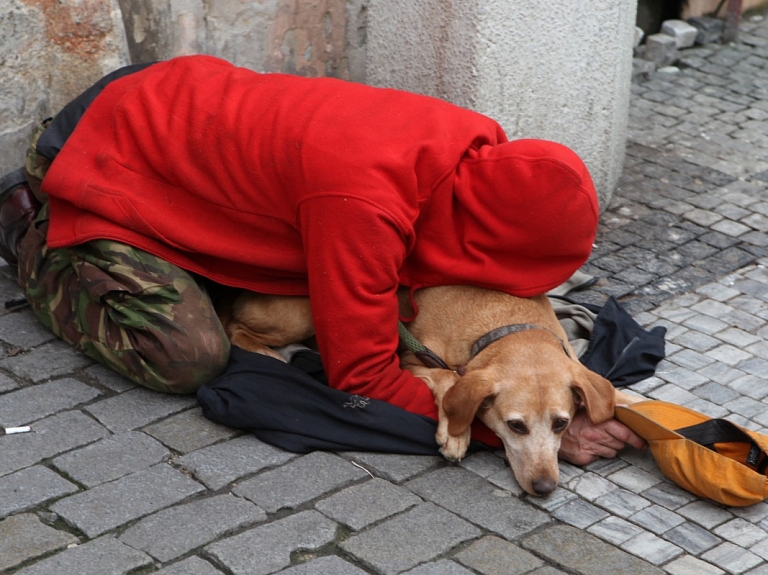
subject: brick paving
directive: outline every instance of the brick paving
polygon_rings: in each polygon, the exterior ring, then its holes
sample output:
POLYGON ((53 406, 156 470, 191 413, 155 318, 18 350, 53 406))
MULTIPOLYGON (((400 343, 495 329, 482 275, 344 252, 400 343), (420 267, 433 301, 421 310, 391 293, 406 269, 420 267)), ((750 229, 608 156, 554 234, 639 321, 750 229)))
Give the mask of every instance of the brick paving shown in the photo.
MULTIPOLYGON (((204 419, 193 398, 164 396, 140 389, 58 342, 25 309, 0 313, 0 426, 32 425, 33 433, 0 437, 0 572, 16 575, 87 575, 91 574, 226 575, 282 573, 286 575, 540 575, 571 574, 768 575, 768 503, 732 509, 699 499, 663 479, 649 453, 632 450, 582 468, 562 463, 560 489, 544 500, 523 495, 498 453, 478 453, 453 466, 438 458, 369 453, 289 453, 204 419)), ((655 376, 633 386, 636 393, 681 404, 765 432, 768 424, 768 21, 745 21, 737 44, 701 46, 683 50, 677 67, 634 77, 626 165, 614 198, 603 214, 595 250, 585 270, 600 280, 576 299, 594 304, 616 296, 644 326, 664 325, 668 330, 667 356, 655 376)), ((0 268, 0 299, 19 296, 8 267, 0 268)))

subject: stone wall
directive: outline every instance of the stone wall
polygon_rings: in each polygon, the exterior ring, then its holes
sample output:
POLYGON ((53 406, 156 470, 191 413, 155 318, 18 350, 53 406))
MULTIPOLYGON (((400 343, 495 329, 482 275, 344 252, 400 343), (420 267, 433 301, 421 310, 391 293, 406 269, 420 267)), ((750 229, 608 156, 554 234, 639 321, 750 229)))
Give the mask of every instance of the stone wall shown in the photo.
POLYGON ((0 132, 0 173, 5 173, 21 165, 28 140, 35 123, 55 112, 88 85, 110 71, 129 62, 129 58, 121 18, 121 13, 116 0, 80 0, 76 2, 61 2, 57 0, 0 0, 3 6, 0 12, 0 132))
POLYGON ((125 64, 166 59, 177 55, 202 53, 220 56, 238 65, 261 71, 294 73, 309 76, 329 76, 365 81, 364 61, 367 0, 79 0, 73 3, 54 0, 0 0, 10 7, 0 11, 0 151, 0 174, 19 166, 35 122, 56 113, 63 105, 105 74, 125 64))
POLYGON ((2 0, 11 9, 0 11, 0 99, 0 173, 19 166, 34 122, 58 111, 61 106, 102 75, 122 65, 194 53, 213 54, 258 71, 293 73, 308 76, 330 76, 405 89, 437 96, 496 118, 512 138, 535 137, 555 140, 573 147, 586 161, 594 177, 603 207, 608 203, 623 162, 637 0, 553 0, 543 3, 536 0, 251 0, 2 0))

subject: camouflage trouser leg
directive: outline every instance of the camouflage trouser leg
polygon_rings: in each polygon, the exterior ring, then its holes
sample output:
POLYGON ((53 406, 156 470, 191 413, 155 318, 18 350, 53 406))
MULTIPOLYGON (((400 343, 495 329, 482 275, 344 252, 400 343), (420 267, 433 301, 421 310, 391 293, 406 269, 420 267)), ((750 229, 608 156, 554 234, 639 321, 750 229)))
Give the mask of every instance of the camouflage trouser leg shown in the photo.
POLYGON ((101 363, 143 386, 160 391, 188 394, 217 375, 225 368, 229 354, 229 343, 206 292, 189 273, 157 257, 119 242, 98 239, 72 248, 50 249, 45 244, 47 225, 47 203, 23 240, 19 264, 19 281, 31 306, 40 320, 58 336, 101 363))

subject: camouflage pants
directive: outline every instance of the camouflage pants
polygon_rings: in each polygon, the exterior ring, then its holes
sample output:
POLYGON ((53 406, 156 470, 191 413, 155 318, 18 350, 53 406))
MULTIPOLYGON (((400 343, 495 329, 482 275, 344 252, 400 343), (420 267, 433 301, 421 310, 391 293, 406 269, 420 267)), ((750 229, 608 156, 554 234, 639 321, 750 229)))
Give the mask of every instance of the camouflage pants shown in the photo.
MULTIPOLYGON (((206 289, 190 274, 178 267, 146 252, 115 241, 97 240, 69 248, 49 249, 46 244, 49 205, 45 204, 21 243, 19 258, 19 282, 30 305, 41 322, 62 339, 101 363, 143 386, 159 391, 175 393, 190 393, 219 374, 227 364, 230 346, 206 289)), ((27 171, 42 180, 47 166, 28 156, 27 171)))

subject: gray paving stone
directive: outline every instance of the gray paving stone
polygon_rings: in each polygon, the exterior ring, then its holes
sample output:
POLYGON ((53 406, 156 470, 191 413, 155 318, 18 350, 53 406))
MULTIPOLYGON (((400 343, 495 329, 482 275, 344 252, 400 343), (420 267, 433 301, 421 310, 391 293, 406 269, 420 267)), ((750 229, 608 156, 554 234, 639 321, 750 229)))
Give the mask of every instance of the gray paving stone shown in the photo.
POLYGON ((284 508, 294 508, 316 498, 368 476, 364 471, 336 455, 324 452, 314 452, 298 458, 276 469, 264 472, 249 480, 243 482, 232 491, 237 495, 249 499, 268 512, 275 512, 284 508))
POLYGON ((588 528, 588 532, 611 544, 618 546, 635 536, 641 533, 642 529, 626 520, 617 517, 609 516, 588 528))
POLYGON ((475 453, 471 454, 460 462, 460 466, 486 479, 495 474, 501 471, 509 471, 503 455, 500 456, 493 452, 487 451, 480 451, 475 453))
POLYGON ((713 418, 724 418, 730 415, 727 409, 717 404, 700 398, 693 400, 682 405, 688 408, 699 412, 713 418))
POLYGON ((89 487, 117 479, 123 476, 165 461, 169 459, 171 453, 158 442, 142 432, 128 432, 104 439, 96 443, 68 453, 53 459, 52 465, 79 483, 89 487))
POLYGON ((755 554, 729 542, 725 542, 702 555, 702 559, 716 565, 724 570, 728 573, 739 574, 743 573, 763 563, 763 559, 755 554))
POLYGON ((5 374, 0 374, 0 393, 2 393, 16 389, 20 387, 19 383, 5 374))
POLYGON ((254 504, 229 494, 224 494, 208 498, 201 499, 159 511, 141 520, 127 529, 119 538, 121 542, 147 553, 163 563, 173 560, 226 534, 242 528, 251 526, 266 519, 266 513, 254 504))
POLYGON ((737 398, 724 404, 723 407, 733 414, 736 414, 748 419, 753 417, 761 413, 765 410, 765 406, 763 403, 748 397, 740 396, 737 398))
POLYGON ((37 382, 61 377, 92 364, 93 360, 82 354, 73 350, 70 346, 58 340, 43 345, 29 352, 0 360, 0 368, 7 370, 15 376, 37 382))
POLYGON ((144 428, 144 432, 154 437, 170 448, 180 453, 185 454, 232 437, 240 432, 236 430, 217 424, 203 416, 201 408, 194 408, 170 417, 144 428))
POLYGON ((425 503, 360 533, 355 534, 340 544, 343 550, 358 560, 372 566, 376 571, 385 575, 392 575, 414 567, 423 562, 432 560, 459 544, 479 536, 481 531, 463 519, 431 503, 425 503), (434 529, 439 524, 440 529, 434 529))
POLYGON ((678 386, 669 384, 655 389, 648 394, 650 398, 668 402, 679 405, 684 405, 696 400, 697 396, 685 390, 678 386))
POLYGON ((751 547, 759 542, 768 538, 768 533, 762 528, 752 524, 742 518, 735 518, 713 529, 713 533, 725 540, 729 541, 742 547, 751 547))
POLYGON ((26 349, 33 348, 55 339, 56 337, 51 331, 47 329, 37 320, 32 311, 28 310, 24 310, 14 313, 10 313, 0 317, 0 340, 6 342, 11 345, 26 349))
POLYGON ((569 501, 553 510, 552 517, 581 529, 585 529, 609 516, 608 512, 582 499, 577 498, 569 501))
POLYGON ((750 551, 755 554, 767 561, 768 561, 768 540, 765 539, 750 547, 750 551))
POLYGON ((761 376, 750 374, 744 374, 744 375, 729 383, 730 388, 754 399, 759 400, 768 396, 768 386, 763 385, 764 381, 761 376))
POLYGON ((109 431, 91 418, 78 411, 67 411, 33 423, 31 433, 8 435, 0 438, 0 476, 35 464, 59 454, 109 436, 109 431))
POLYGON ((404 572, 400 575, 473 575, 472 573, 457 563, 445 559, 423 564, 413 569, 404 572))
POLYGON ((735 366, 744 361, 751 358, 753 356, 749 352, 738 348, 728 344, 723 344, 707 352, 709 356, 715 360, 731 366, 735 366))
POLYGON ((251 435, 246 435, 225 442, 200 449, 177 459, 174 463, 189 471, 210 489, 215 491, 240 478, 260 471, 266 468, 283 464, 297 456, 262 442, 251 435))
POLYGON ((546 566, 535 570, 529 575, 562 575, 566 574, 566 572, 555 568, 551 566, 546 566))
POLYGON ((548 521, 549 516, 508 493, 494 488, 477 475, 457 467, 447 467, 429 473, 408 482, 405 486, 424 499, 431 501, 484 528, 508 539, 513 539, 540 526, 548 521))
POLYGON ((705 352, 721 344, 721 341, 713 337, 699 332, 688 331, 674 337, 673 341, 677 344, 696 351, 705 352))
POLYGON ((95 364, 85 369, 84 373, 98 384, 115 392, 120 393, 137 387, 137 385, 121 375, 111 370, 100 364, 95 364))
POLYGON ((59 411, 69 409, 92 400, 100 394, 97 390, 73 378, 67 378, 23 388, 3 395, 0 399, 0 426, 9 427, 24 425, 51 415, 59 411))
POLYGON ((671 562, 665 566, 665 571, 671 575, 721 575, 725 572, 710 564, 690 555, 686 555, 671 562))
POLYGON ((595 473, 606 478, 622 470, 627 470, 627 463, 623 460, 619 458, 599 458, 583 467, 586 471, 595 473))
POLYGON ((0 572, 4 572, 29 560, 61 549, 71 544, 79 544, 79 539, 73 535, 50 527, 44 524, 33 514, 21 514, 8 517, 0 522, 0 572))
POLYGON ((456 560, 469 567, 485 575, 522 575, 544 565, 543 561, 515 544, 493 536, 486 536, 472 543, 469 547, 455 555, 456 560))
POLYGON ((89 575, 125 575, 140 568, 151 566, 152 559, 143 553, 125 546, 110 536, 106 536, 63 551, 31 566, 18 571, 15 575, 62 575, 66 574, 89 575))
POLYGON ((222 571, 215 568, 208 562, 198 557, 193 556, 153 573, 156 575, 222 575, 222 571))
POLYGON ((710 382, 696 388, 694 392, 696 395, 705 400, 721 406, 739 397, 740 394, 732 389, 726 386, 716 382, 710 382))
POLYGON ((661 565, 685 553, 680 547, 679 547, 649 532, 643 532, 623 543, 621 548, 644 560, 657 565, 661 565))
POLYGON ((327 556, 318 558, 296 566, 288 568, 279 572, 279 575, 367 575, 365 571, 351 564, 336 556, 327 556))
POLYGON ((611 482, 632 492, 638 494, 658 484, 661 480, 658 474, 652 473, 636 467, 629 466, 609 475, 608 478, 611 482))
POLYGON ((86 410, 110 430, 114 432, 120 432, 136 429, 162 418, 182 411, 196 405, 196 400, 194 396, 187 396, 158 393, 144 388, 136 388, 113 397, 105 399, 87 406, 86 410))
POLYGON ((621 565, 623 575, 662 575, 663 571, 651 564, 614 547, 587 533, 573 527, 561 525, 554 525, 525 537, 520 541, 523 547, 554 563, 580 575, 615 575, 617 566, 621 565))
POLYGON ((375 474, 387 480, 398 484, 428 470, 444 464, 446 460, 439 455, 433 456, 407 455, 380 453, 351 452, 343 454, 350 459, 358 463, 375 474))
POLYGON ((93 538, 122 525, 173 504, 204 491, 203 486, 165 464, 159 464, 155 466, 121 478, 113 482, 102 484, 81 493, 62 499, 51 506, 51 510, 59 515, 68 523, 93 538))
POLYGON ((298 550, 316 550, 335 540, 337 529, 337 525, 315 511, 304 511, 262 526, 253 528, 238 535, 214 543, 204 548, 204 554, 222 565, 234 575, 267 575, 289 566, 291 562, 291 554, 298 550))
POLYGON ((701 369, 714 362, 715 360, 707 355, 711 352, 704 354, 688 349, 682 349, 681 351, 672 355, 668 356, 668 360, 688 369, 695 370, 701 369))
POLYGON ((702 374, 700 369, 698 372, 682 367, 673 366, 669 368, 665 368, 662 372, 659 372, 659 377, 665 381, 685 390, 691 390, 709 381, 709 378, 702 374))
POLYGON ((382 479, 375 478, 364 483, 346 488, 339 492, 316 503, 314 507, 328 517, 357 531, 361 530, 371 524, 410 508, 421 503, 421 499, 404 489, 382 479))
POLYGON ((655 504, 641 510, 629 517, 629 520, 658 535, 665 533, 671 529, 686 521, 679 515, 661 506, 655 504))
POLYGON ((588 501, 594 501, 598 498, 614 490, 618 489, 618 486, 610 481, 594 473, 585 473, 575 478, 567 484, 567 488, 588 501))
POLYGON ((689 553, 697 556, 704 552, 709 550, 722 543, 722 539, 713 534, 708 530, 701 527, 691 522, 687 522, 673 528, 664 534, 664 538, 685 550, 689 553))
POLYGON ((64 479, 49 469, 39 465, 24 469, 0 478, 0 518, 16 513, 28 510, 49 501, 78 491, 78 487, 64 479))
POLYGON ((681 515, 697 523, 703 527, 710 530, 732 519, 734 514, 713 504, 714 503, 699 500, 695 500, 690 503, 678 509, 677 512, 681 515))
POLYGON ((628 517, 647 507, 651 504, 648 500, 625 489, 617 489, 595 499, 595 504, 620 517, 628 517))
POLYGON ((517 482, 507 466, 504 467, 504 468, 486 478, 488 482, 503 490, 508 492, 512 495, 518 497, 524 494, 524 492, 517 482))

